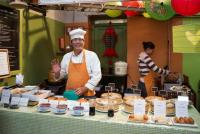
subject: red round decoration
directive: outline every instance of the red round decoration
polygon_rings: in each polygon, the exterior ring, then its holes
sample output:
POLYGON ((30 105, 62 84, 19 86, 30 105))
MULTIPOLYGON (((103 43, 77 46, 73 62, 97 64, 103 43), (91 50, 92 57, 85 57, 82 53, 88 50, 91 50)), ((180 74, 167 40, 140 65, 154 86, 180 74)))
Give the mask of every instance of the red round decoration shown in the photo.
POLYGON ((176 13, 184 16, 191 16, 197 14, 199 11, 200 13, 200 0, 171 0, 171 3, 172 7, 176 13))
POLYGON ((117 33, 116 33, 114 28, 111 24, 110 22, 110 26, 107 28, 106 29, 103 36, 103 41, 105 45, 105 50, 103 56, 108 57, 118 57, 118 56, 115 50, 115 46, 117 42, 117 33))
POLYGON ((127 10, 123 12, 125 13, 124 14, 128 17, 134 16, 139 14, 139 13, 135 11, 131 11, 127 10))
MULTIPOLYGON (((125 7, 129 7, 142 8, 144 6, 142 1, 126 1, 122 2, 122 5, 125 7)), ((127 10, 123 13, 125 13, 127 17, 129 17, 134 16, 140 14, 138 13, 140 12, 127 10)))

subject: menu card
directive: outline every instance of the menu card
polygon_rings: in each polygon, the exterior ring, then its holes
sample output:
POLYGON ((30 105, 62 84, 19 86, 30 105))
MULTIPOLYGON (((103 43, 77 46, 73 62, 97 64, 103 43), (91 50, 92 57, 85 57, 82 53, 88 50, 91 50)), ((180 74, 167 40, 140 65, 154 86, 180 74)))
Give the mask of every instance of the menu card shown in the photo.
POLYGON ((29 98, 21 98, 19 102, 20 107, 21 106, 26 106, 24 107, 28 106, 29 98))
POLYGON ((84 111, 87 112, 89 111, 89 102, 83 102, 85 103, 81 103, 81 107, 82 105, 84 107, 84 111))
POLYGON ((166 101, 162 101, 156 100, 154 102, 154 116, 166 116, 166 101))
POLYGON ((2 90, 1 103, 5 103, 9 104, 10 100, 10 98, 11 94, 9 89, 5 89, 3 90, 2 90))
POLYGON ((133 113, 137 115, 144 115, 145 113, 145 100, 135 100, 134 103, 134 108, 133 113))
POLYGON ((182 101, 189 102, 189 97, 187 96, 178 96, 178 101, 182 101))
POLYGON ((10 72, 8 56, 8 50, 6 49, 0 49, 0 68, 1 66, 0 73, 0 78, 1 76, 2 75, 8 75, 10 72))
POLYGON ((176 101, 175 106, 176 116, 179 117, 188 117, 188 102, 186 101, 178 101, 180 100, 176 101))
POLYGON ((20 101, 20 97, 12 97, 11 101, 11 105, 18 105, 20 101))

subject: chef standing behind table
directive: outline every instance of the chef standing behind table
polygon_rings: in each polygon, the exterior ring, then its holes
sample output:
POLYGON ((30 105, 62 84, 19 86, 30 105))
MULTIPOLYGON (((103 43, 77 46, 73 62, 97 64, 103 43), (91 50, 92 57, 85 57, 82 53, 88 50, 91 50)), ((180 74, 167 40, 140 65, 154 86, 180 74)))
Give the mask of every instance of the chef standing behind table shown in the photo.
POLYGON ((144 51, 139 54, 138 61, 138 65, 140 76, 139 82, 138 84, 138 88, 141 89, 141 96, 144 97, 153 95, 152 90, 153 85, 154 87, 154 79, 153 72, 160 73, 158 74, 164 75, 168 75, 169 73, 169 71, 164 69, 159 68, 150 57, 153 52, 155 45, 151 42, 143 42, 143 47, 144 51))
POLYGON ((52 62, 52 69, 55 74, 55 78, 59 79, 63 78, 67 76, 66 91, 64 92, 66 92, 73 89, 78 96, 86 96, 86 97, 95 95, 95 87, 99 82, 102 76, 101 71, 100 62, 98 57, 96 53, 88 50, 84 49, 84 36, 87 32, 79 28, 73 30, 69 32, 72 48, 73 46, 73 51, 66 54, 64 56, 60 64, 57 62, 52 62))

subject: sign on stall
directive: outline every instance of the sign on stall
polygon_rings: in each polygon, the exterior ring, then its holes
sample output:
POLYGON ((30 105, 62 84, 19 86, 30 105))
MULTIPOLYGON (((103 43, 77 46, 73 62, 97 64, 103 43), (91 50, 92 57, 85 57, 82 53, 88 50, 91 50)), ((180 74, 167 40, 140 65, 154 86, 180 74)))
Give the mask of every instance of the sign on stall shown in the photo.
POLYGON ((145 113, 145 100, 135 100, 134 103, 134 111, 133 109, 134 114, 139 115, 144 115, 145 113))
POLYGON ((12 97, 11 100, 11 105, 18 105, 20 101, 20 97, 12 97))
POLYGON ((179 97, 175 104, 175 109, 177 118, 178 117, 188 117, 188 98, 186 97, 187 98, 181 97, 181 100, 179 97))
POLYGON ((166 116, 166 101, 161 101, 155 100, 154 103, 154 116, 166 116))
POLYGON ((27 107, 28 106, 29 98, 21 98, 19 102, 19 106, 22 106, 27 107))
POLYGON ((10 98, 11 94, 9 89, 5 89, 2 91, 1 102, 1 103, 5 103, 9 104, 10 102, 10 98))
POLYGON ((8 54, 8 50, 6 49, 0 49, 0 68, 1 66, 0 73, 0 78, 8 77, 10 73, 10 67, 8 54))

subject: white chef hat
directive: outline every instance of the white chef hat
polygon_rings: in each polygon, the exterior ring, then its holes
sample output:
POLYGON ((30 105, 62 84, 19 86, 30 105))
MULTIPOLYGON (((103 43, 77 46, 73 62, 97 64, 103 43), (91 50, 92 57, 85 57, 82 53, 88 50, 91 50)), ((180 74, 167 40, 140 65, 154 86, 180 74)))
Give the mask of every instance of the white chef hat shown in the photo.
POLYGON ((78 28, 76 29, 75 29, 69 32, 69 33, 71 40, 77 38, 84 39, 84 36, 86 33, 87 32, 79 28, 78 28))

